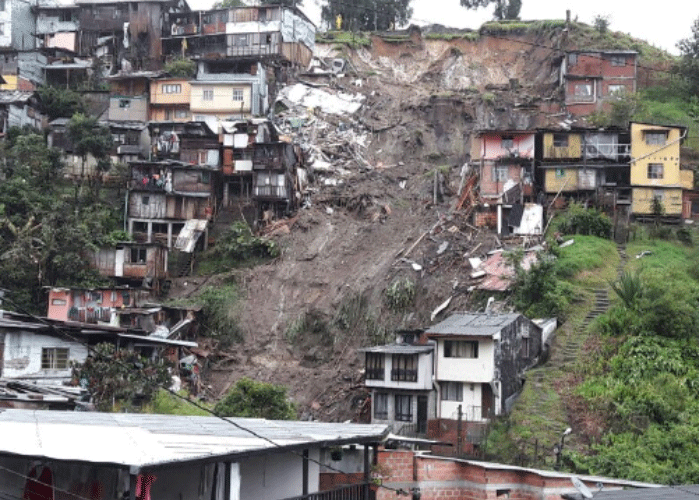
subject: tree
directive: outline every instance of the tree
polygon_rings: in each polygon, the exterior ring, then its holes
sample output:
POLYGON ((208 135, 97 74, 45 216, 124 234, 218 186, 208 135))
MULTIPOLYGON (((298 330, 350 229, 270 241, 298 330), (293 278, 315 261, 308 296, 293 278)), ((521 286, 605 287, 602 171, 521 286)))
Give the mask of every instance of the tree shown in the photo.
POLYGON ((608 30, 610 24, 609 15, 599 15, 601 14, 595 16, 593 23, 595 29, 601 34, 605 34, 608 30))
POLYGON ((687 82, 686 86, 690 96, 697 99, 698 95, 699 77, 699 28, 698 19, 695 19, 691 28, 691 36, 687 38, 680 40, 676 45, 681 52, 681 59, 677 66, 677 70, 680 74, 687 82))
POLYGON ((179 77, 190 78, 195 76, 197 70, 195 62, 190 59, 184 58, 178 58, 166 63, 163 68, 164 72, 173 77, 179 77))
POLYGON ((111 166, 108 156, 111 150, 113 143, 113 139, 108 127, 103 126, 99 124, 96 118, 87 116, 82 113, 77 113, 73 115, 68 124, 68 135, 73 145, 75 153, 81 157, 81 179, 76 185, 76 201, 79 192, 82 186, 82 182, 85 175, 85 164, 89 154, 97 161, 95 174, 91 179, 95 187, 96 197, 99 197, 99 188, 101 184, 101 173, 108 171, 111 166))
POLYGON ((66 118, 71 117, 76 113, 87 113, 87 106, 82 95, 70 89, 45 85, 38 88, 37 93, 41 102, 42 111, 48 116, 49 120, 53 120, 57 118, 66 118))
POLYGON ((255 381, 245 377, 240 379, 221 401, 216 404, 214 411, 218 416, 229 416, 270 419, 275 420, 291 420, 296 418, 296 410, 294 404, 287 399, 287 389, 281 386, 255 381))
POLYGON ((172 383, 168 365, 161 361, 156 361, 143 357, 131 350, 117 350, 112 343, 101 343, 96 346, 92 355, 88 357, 84 363, 75 365, 72 370, 74 376, 80 384, 88 389, 98 409, 102 411, 108 411, 113 409, 115 404, 129 406, 145 402, 151 402, 159 389, 172 383))
POLYGON ((469 9, 475 9, 488 6, 490 4, 495 4, 494 14, 494 19, 501 20, 518 20, 522 4, 522 0, 460 0, 460 5, 469 9))
POLYGON ((349 31, 363 31, 384 30, 406 24, 411 17, 413 11, 410 6, 411 0, 358 0, 350 3, 344 0, 328 0, 327 4, 322 7, 322 19, 330 25, 335 26, 337 15, 342 17, 342 28, 349 31))

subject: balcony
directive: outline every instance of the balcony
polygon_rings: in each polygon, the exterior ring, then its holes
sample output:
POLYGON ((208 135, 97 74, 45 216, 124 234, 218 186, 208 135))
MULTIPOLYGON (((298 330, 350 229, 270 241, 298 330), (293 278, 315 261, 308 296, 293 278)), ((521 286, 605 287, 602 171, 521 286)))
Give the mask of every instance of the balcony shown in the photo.
POLYGON ((365 378, 368 380, 384 380, 384 369, 383 367, 381 368, 367 368, 365 378))
POLYGON ((287 200, 288 198, 287 190, 285 186, 277 186, 269 185, 267 186, 254 186, 253 196, 256 198, 261 198, 281 200, 287 200))

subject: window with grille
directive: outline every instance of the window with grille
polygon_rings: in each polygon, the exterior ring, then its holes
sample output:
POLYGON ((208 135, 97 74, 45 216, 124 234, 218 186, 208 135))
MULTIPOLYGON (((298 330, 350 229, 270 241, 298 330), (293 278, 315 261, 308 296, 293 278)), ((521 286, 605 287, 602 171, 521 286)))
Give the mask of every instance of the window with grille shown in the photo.
POLYGON ((392 381, 398 381, 417 382, 417 355, 395 354, 392 357, 392 366, 391 377, 392 381))
POLYGON ((60 370, 69 368, 69 348, 53 348, 42 348, 41 368, 43 369, 60 370))
POLYGON ((233 89, 233 101, 242 102, 244 101, 244 94, 242 89, 233 89))
POLYGON ((412 396, 408 395, 395 395, 395 420, 399 421, 403 421, 412 422, 412 396))
POLYGON ((382 353, 371 353, 367 352, 366 355, 366 379, 371 380, 384 380, 384 363, 385 355, 382 353))
POLYGON ((442 401, 463 401, 463 383, 459 382, 440 382, 440 395, 442 401))
POLYGON ((647 175, 648 179, 663 179, 664 169, 663 164, 655 163, 650 163, 647 167, 647 175))
POLYGON ((444 357, 459 358, 478 358, 478 341, 456 341, 446 340, 444 347, 444 357))
POLYGON ((498 165, 492 167, 492 180, 499 182, 504 182, 508 180, 508 165, 498 165))
POLYGON ((388 420, 388 394, 384 393, 376 393, 373 401, 374 405, 373 412, 374 410, 374 419, 384 420, 388 420))

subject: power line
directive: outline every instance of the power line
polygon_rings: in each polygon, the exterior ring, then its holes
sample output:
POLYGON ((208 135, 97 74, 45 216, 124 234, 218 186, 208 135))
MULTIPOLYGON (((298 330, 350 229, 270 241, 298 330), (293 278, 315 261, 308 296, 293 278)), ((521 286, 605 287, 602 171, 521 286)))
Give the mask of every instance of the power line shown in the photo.
MULTIPOLYGON (((211 410, 179 394, 168 387, 161 388, 173 396, 188 403, 205 412, 257 438, 269 443, 278 448, 282 449, 284 446, 267 437, 260 434, 234 421, 216 414, 211 410)), ((22 313, 37 321, 46 325, 49 329, 66 338, 82 345, 91 353, 101 356, 92 346, 64 331, 55 325, 43 319, 25 311, 5 295, 2 299, 8 301, 22 313)), ((295 450, 285 450, 313 463, 337 473, 346 473, 341 470, 308 456, 307 457, 295 450)), ((407 491, 400 488, 394 488, 380 484, 378 486, 399 494, 409 495, 407 491)), ((134 369, 122 361, 115 358, 112 361, 130 370, 134 369)), ((282 425, 275 423, 279 427, 286 428, 282 425)), ((287 428, 288 432, 296 433, 287 428)))

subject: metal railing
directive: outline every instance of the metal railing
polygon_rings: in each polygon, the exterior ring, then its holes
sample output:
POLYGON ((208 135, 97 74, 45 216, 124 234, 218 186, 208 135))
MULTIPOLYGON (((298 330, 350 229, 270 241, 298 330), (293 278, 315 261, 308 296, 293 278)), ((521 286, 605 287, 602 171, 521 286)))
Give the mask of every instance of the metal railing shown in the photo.
POLYGON ((416 382, 418 379, 418 370, 396 369, 391 369, 391 381, 397 381, 416 382))
POLYGON ((365 483, 357 484, 345 486, 331 490, 293 497, 288 498, 284 500, 374 500, 375 495, 369 485, 365 483))

